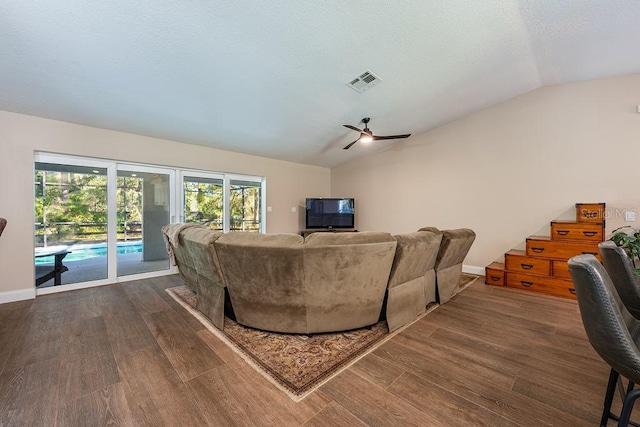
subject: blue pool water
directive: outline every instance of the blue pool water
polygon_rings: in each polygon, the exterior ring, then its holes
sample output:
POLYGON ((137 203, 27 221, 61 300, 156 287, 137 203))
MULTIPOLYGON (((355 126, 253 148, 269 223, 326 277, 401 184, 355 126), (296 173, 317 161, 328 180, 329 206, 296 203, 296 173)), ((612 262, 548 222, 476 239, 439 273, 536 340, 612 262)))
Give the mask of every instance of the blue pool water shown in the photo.
MULTIPOLYGON (((101 244, 85 245, 74 245, 69 247, 65 247, 65 249, 71 252, 65 257, 63 262, 72 261, 78 261, 94 257, 107 256, 107 246, 106 242, 101 244)), ((142 253, 142 241, 135 241, 133 242, 122 242, 117 244, 117 255, 125 254, 142 253)), ((45 257, 35 258, 35 264, 51 264, 55 261, 53 256, 49 256, 45 257)))

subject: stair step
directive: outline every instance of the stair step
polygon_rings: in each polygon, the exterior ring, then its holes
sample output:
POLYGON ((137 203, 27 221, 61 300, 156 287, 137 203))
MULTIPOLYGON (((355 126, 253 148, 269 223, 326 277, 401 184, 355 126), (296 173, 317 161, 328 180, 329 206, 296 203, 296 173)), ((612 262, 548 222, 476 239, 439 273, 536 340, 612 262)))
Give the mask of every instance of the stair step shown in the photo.
POLYGON ((517 250, 513 250, 505 253, 505 266, 506 270, 510 271, 549 276, 551 273, 551 260, 535 257, 527 256, 525 251, 517 250))
POLYGON ((576 203, 576 218, 578 222, 585 222, 594 223, 600 222, 604 223, 605 221, 606 203, 576 203))
POLYGON ((532 236, 526 239, 526 250, 527 256, 547 259, 568 260, 574 256, 589 253, 595 255, 600 261, 598 246, 598 242, 563 241, 553 240, 549 237, 545 236, 532 236))
POLYGON ((591 223, 572 221, 551 221, 551 240, 566 241, 570 240, 583 241, 600 242, 604 241, 604 236, 605 232, 604 223, 600 222, 595 222, 591 223))
POLYGON ((489 285, 500 286, 504 286, 505 282, 505 264, 503 263, 494 262, 485 268, 485 284, 489 285))

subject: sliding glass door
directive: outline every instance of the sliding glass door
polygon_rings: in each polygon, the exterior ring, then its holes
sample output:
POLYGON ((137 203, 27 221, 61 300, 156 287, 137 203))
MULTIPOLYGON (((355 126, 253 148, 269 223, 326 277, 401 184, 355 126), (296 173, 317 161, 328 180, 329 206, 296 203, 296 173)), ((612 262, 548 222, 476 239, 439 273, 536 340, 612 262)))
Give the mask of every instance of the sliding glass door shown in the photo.
POLYGON ((171 270, 161 229, 164 225, 176 222, 198 223, 213 230, 232 231, 265 232, 264 214, 265 180, 260 177, 182 170, 157 166, 143 165, 42 153, 36 153, 34 165, 34 258, 35 282, 39 293, 53 292, 60 284, 78 288, 116 282, 127 275, 129 280, 163 274, 171 270))
POLYGON ((117 275, 121 276, 166 270, 170 268, 168 255, 161 231, 163 226, 170 223, 174 215, 171 190, 174 180, 174 171, 167 169, 118 164, 117 169, 117 237, 118 241, 116 253, 117 261, 117 275))
POLYGON ((107 175, 108 165, 101 162, 89 162, 60 164, 55 159, 42 157, 42 161, 36 162, 34 171, 35 211, 34 257, 36 286, 40 288, 104 279, 108 278, 108 261, 107 257, 108 225, 107 175))

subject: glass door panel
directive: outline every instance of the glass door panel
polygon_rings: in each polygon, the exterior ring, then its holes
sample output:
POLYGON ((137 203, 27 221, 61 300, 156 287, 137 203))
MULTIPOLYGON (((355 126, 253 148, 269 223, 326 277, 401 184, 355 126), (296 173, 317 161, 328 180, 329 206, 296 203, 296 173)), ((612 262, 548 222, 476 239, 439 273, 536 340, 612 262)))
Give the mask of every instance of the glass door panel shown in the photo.
POLYGON ((36 287, 40 288, 105 279, 108 275, 107 248, 108 239, 107 168, 43 162, 36 162, 34 178, 35 194, 35 267, 36 287))
POLYGON ((262 219, 261 199, 262 197, 262 182, 236 179, 230 179, 230 186, 229 207, 230 215, 230 231, 246 231, 259 233, 261 231, 262 219))
POLYGON ((224 187, 222 178, 216 178, 200 176, 191 176, 185 175, 183 178, 183 214, 184 222, 189 223, 198 223, 211 229, 223 231, 224 225, 224 187))
POLYGON ((116 198, 117 202, 117 275, 122 276, 170 269, 169 261, 161 231, 162 226, 170 223, 172 217, 170 200, 171 172, 163 173, 151 168, 118 165, 116 198))

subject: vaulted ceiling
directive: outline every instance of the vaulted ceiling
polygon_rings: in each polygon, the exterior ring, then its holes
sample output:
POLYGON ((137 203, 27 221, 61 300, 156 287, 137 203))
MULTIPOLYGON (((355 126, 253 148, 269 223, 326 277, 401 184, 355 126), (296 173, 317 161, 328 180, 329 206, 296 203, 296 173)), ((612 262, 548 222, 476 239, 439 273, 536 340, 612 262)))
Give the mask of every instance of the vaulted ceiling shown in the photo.
POLYGON ((410 133, 414 135, 545 85, 640 72, 640 3, 636 0, 414 0, 400 1, 198 0, 184 2, 164 0, 54 1, 8 0, 0 2, 0 109, 76 123, 327 167, 386 148, 398 141, 380 141, 368 146, 357 144, 348 151, 341 149, 359 135, 341 125, 357 125, 363 117, 371 117, 370 129, 377 134, 410 133), (344 85, 367 69, 380 76, 382 83, 361 94, 344 85))

